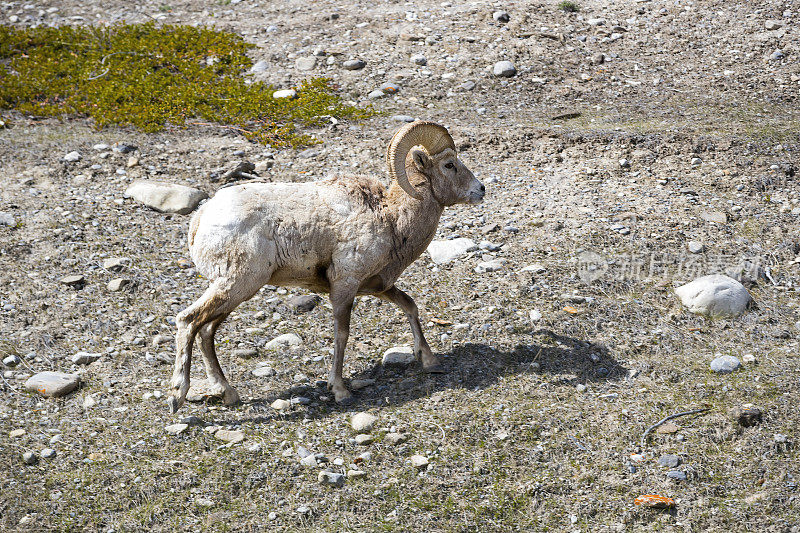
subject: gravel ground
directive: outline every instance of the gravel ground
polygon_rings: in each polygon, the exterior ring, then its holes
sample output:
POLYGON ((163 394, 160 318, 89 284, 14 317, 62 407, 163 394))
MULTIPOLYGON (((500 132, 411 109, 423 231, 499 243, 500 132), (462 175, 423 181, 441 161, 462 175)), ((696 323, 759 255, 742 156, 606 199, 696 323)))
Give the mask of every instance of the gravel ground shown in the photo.
POLYGON ((309 75, 331 77, 348 100, 382 113, 361 123, 339 123, 311 132, 322 142, 308 150, 276 150, 247 142, 222 128, 194 127, 147 135, 124 127, 95 131, 82 119, 44 120, 7 113, 0 137, 0 346, 4 362, 0 392, 0 526, 3 530, 548 531, 800 531, 799 455, 800 189, 797 178, 800 122, 800 4, 795 2, 647 1, 613 3, 578 1, 578 13, 562 12, 555 1, 493 3, 180 1, 167 3, 91 2, 2 3, 0 19, 13 25, 148 22, 212 25, 239 33, 258 46, 252 57, 264 67, 249 75, 288 90, 309 75), (451 129, 461 157, 488 187, 484 204, 447 209, 435 239, 467 238, 491 244, 439 266, 425 253, 398 281, 419 303, 427 337, 449 372, 431 377, 417 366, 383 367, 383 351, 412 341, 400 310, 369 297, 358 301, 344 371, 359 387, 353 407, 332 404, 323 385, 332 343, 332 315, 326 302, 300 313, 288 300, 302 291, 266 287, 228 319, 217 335, 221 363, 244 402, 230 409, 214 403, 188 403, 173 417, 164 402, 173 356, 174 316, 205 290, 185 250, 189 216, 157 214, 122 195, 134 178, 152 178, 215 192, 214 176, 246 159, 272 181, 305 181, 340 172, 361 172, 385 178, 382 155, 393 131, 408 117, 438 121, 451 129), (709 320, 685 311, 672 289, 705 274, 736 276, 757 303, 739 318, 709 320), (79 389, 57 400, 23 390, 26 378, 46 369, 80 374, 79 389), (661 511, 633 504, 644 493, 674 498, 674 507, 661 511), (720 356, 734 356, 744 364, 732 373, 712 372, 710 362, 720 356), (271 350, 267 341, 289 332, 301 337, 300 346, 271 350), (360 411, 377 416, 372 428, 355 431, 349 419, 360 411), (702 408, 709 411, 675 418, 642 438, 648 428, 666 416, 702 408), (513 77, 493 75, 500 60, 514 64, 513 77), (77 352, 101 354, 94 363, 73 364, 77 352), (368 96, 386 82, 399 91, 374 99, 368 96), (484 273, 478 264, 496 260, 499 269, 484 273), (129 282, 116 292, 107 285, 119 277, 129 282))

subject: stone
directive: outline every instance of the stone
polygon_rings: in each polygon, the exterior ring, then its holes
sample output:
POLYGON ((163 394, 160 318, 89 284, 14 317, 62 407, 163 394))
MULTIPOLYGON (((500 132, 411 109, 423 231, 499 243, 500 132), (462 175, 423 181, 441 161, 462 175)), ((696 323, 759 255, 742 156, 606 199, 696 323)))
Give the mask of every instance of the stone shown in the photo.
POLYGON ((24 464, 29 465, 34 465, 38 463, 38 457, 34 452, 28 451, 29 452, 24 452, 22 456, 24 464))
POLYGON ((687 478, 685 472, 678 470, 671 470, 667 472, 666 476, 671 479, 673 479, 677 481, 685 481, 687 478))
POLYGON ((17 366, 22 361, 20 357, 14 354, 10 355, 6 356, 8 357, 3 358, 3 364, 8 367, 12 368, 17 366))
POLYGON ((395 94, 399 92, 400 88, 398 84, 390 82, 384 82, 378 89, 387 94, 395 94))
POLYGON ((298 70, 306 72, 314 69, 316 65, 317 59, 313 56, 308 57, 300 57, 295 60, 295 66, 298 70))
POLYGON ((317 460, 314 454, 310 454, 301 458, 299 462, 304 466, 307 467, 313 467, 311 468, 318 466, 317 460))
POLYGON ((711 361, 710 367, 713 372, 724 374, 731 373, 740 368, 741 364, 740 360, 733 356, 726 355, 718 357, 711 361))
POLYGON ((727 215, 721 211, 702 211, 699 217, 708 222, 711 222, 719 224, 726 224, 728 221, 727 215))
POLYGON ((745 405, 737 412, 736 417, 738 423, 743 427, 752 427, 762 422, 762 410, 751 405, 745 405))
POLYGON ((293 89, 284 89, 273 92, 273 99, 293 99, 297 97, 297 92, 293 89))
POLYGON ((258 349, 251 347, 244 348, 240 348, 233 351, 233 356, 245 359, 250 359, 258 356, 258 349))
POLYGON ((781 28, 783 24, 779 21, 775 20, 768 20, 766 21, 765 22, 765 29, 769 31, 773 31, 781 28))
POLYGON ((318 480, 321 484, 338 488, 343 487, 347 478, 342 474, 324 470, 319 472, 318 476, 318 480))
POLYGON ((56 453, 57 452, 53 449, 49 448, 44 448, 41 452, 41 454, 42 458, 49 459, 55 457, 56 453))
POLYGON ((269 68, 269 63, 264 60, 260 60, 253 65, 250 70, 251 73, 257 73, 266 72, 269 68))
POLYGON ((342 67, 346 70, 352 70, 350 71, 359 70, 365 68, 366 62, 360 59, 352 59, 346 61, 342 63, 342 67))
POLYGON ((366 433, 371 431, 378 419, 375 415, 365 412, 360 412, 351 417, 350 424, 352 429, 358 433, 366 433))
POLYGON ((44 371, 36 374, 29 378, 24 385, 26 390, 35 391, 47 397, 58 397, 66 395, 76 389, 80 383, 80 379, 78 375, 51 371, 44 371))
POLYGON ((202 426, 206 423, 200 418, 196 416, 191 415, 182 418, 180 422, 189 426, 202 426))
POLYGON ((747 353, 749 354, 744 354, 742 357, 742 362, 746 364, 753 364, 757 362, 757 361, 754 355, 747 353))
POLYGON ((725 275, 715 274, 702 277, 675 289, 675 293, 690 312, 711 317, 735 317, 743 314, 753 300, 746 288, 739 282, 725 275))
POLYGON ((85 283, 85 277, 82 275, 70 275, 60 279, 60 282, 65 285, 76 288, 81 288, 85 283))
POLYGON ((274 377, 277 373, 272 367, 266 366, 259 366, 250 373, 256 377, 262 378, 267 377, 274 377))
POLYGON ((322 300, 318 295, 295 295, 288 300, 287 303, 296 313, 304 313, 312 311, 322 300))
POLYGON ((392 115, 392 120, 399 122, 403 122, 408 123, 412 122, 416 119, 415 118, 409 115, 392 115))
POLYGON ((128 144, 123 142, 118 142, 113 145, 112 149, 116 152, 120 153, 125 154, 131 153, 137 150, 139 148, 137 146, 128 144))
POLYGON ((73 364, 83 365, 87 365, 92 363, 100 359, 101 355, 100 353, 94 353, 84 352, 80 351, 73 355, 70 359, 73 364))
POLYGON ((9 432, 9 437, 14 438, 18 438, 25 435, 27 433, 25 429, 19 428, 20 429, 16 429, 9 432))
POLYGON ((271 407, 276 410, 283 410, 287 409, 291 406, 291 402, 283 399, 276 399, 273 403, 272 401, 271 407))
POLYGON ((355 436, 354 440, 357 445, 367 445, 371 444, 374 440, 373 436, 368 434, 360 434, 355 436))
POLYGON ((362 478, 366 477, 366 472, 359 470, 352 469, 347 471, 347 478, 350 479, 362 479, 362 478))
POLYGON ((379 99, 385 97, 386 94, 382 91, 378 89, 372 91, 367 95, 368 99, 374 100, 375 99, 379 99))
POLYGON ((410 57, 411 62, 415 64, 416 65, 423 66, 427 65, 427 58, 422 54, 415 54, 410 57))
POLYGON ((410 459, 412 466, 420 470, 427 468, 429 464, 429 460, 427 457, 420 455, 412 455, 410 459))
POLYGON ((76 162, 81 160, 82 159, 82 155, 77 151, 73 151, 66 154, 63 159, 67 162, 76 162))
POLYGON ((542 317, 543 316, 540 310, 537 309, 533 309, 529 311, 529 320, 534 324, 539 321, 542 317))
POLYGON ((172 213, 184 215, 188 214, 195 210, 201 201, 209 196, 201 190, 186 186, 156 181, 144 180, 135 180, 127 189, 124 195, 150 208, 163 213, 172 213))
POLYGON ((267 344, 263 347, 268 350, 276 350, 282 348, 297 347, 302 345, 302 339, 297 335, 293 333, 287 333, 279 336, 266 343, 267 344))
POLYGON ((175 423, 177 424, 172 424, 165 427, 166 432, 172 435, 178 435, 184 433, 188 429, 189 425, 185 423, 175 423))
POLYGON ((374 385, 376 381, 373 379, 353 379, 350 383, 350 389, 353 391, 357 391, 374 385))
POLYGON ((246 438, 243 432, 236 430, 229 430, 221 429, 214 433, 214 437, 227 443, 235 444, 241 442, 246 438))
POLYGON ((676 455, 669 454, 665 454, 660 457, 658 461, 659 466, 669 468, 675 468, 680 465, 681 461, 680 457, 676 455))
POLYGON ((444 240, 432 241, 427 249, 433 262, 440 265, 446 264, 463 255, 471 251, 477 250, 477 245, 472 239, 466 238, 457 238, 450 240, 444 240))
POLYGON ((498 77, 502 77, 509 78, 513 77, 517 74, 517 70, 511 61, 500 61, 495 63, 493 67, 493 72, 494 76, 498 77))
POLYGON ((0 212, 0 226, 4 226, 13 227, 17 225, 17 221, 13 215, 7 212, 0 212))
POLYGON ((392 432, 388 433, 384 436, 383 442, 389 445, 395 446, 403 443, 407 441, 410 435, 403 433, 392 432))
POLYGON ((495 11, 492 15, 493 20, 502 23, 508 23, 510 19, 510 14, 505 11, 495 11))
POLYGON ((698 254, 703 252, 704 250, 704 245, 701 243, 697 241, 689 241, 687 244, 688 251, 693 254, 698 254))
POLYGON ((382 358, 382 365, 389 367, 404 367, 413 364, 416 360, 413 350, 410 346, 399 346, 397 347, 393 347, 385 351, 382 358))
POLYGON ((593 18, 585 20, 587 23, 592 26, 600 26, 605 24, 606 23, 606 19, 602 18, 593 18))
POLYGON ((656 433, 661 434, 674 434, 681 428, 674 423, 669 421, 659 426, 656 430, 656 433))
POLYGON ((487 273, 499 271, 503 268, 503 260, 499 259, 495 259, 479 263, 475 269, 475 273, 487 273))
POLYGON ((464 92, 472 91, 477 86, 476 82, 469 80, 468 80, 457 87, 462 91, 466 91, 464 92))
POLYGON ((776 61, 783 59, 785 55, 782 49, 777 49, 770 55, 770 59, 776 61))
POLYGON ((119 272, 125 268, 125 263, 129 260, 121 258, 108 258, 103 261, 103 269, 114 272, 119 272))

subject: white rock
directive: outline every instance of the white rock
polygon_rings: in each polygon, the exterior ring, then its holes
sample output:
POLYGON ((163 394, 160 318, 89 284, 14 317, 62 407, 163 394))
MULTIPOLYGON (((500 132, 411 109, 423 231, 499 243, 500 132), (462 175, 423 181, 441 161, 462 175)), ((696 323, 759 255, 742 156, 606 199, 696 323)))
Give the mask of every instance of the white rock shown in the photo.
POLYGON ((0 212, 0 226, 7 226, 12 227, 16 226, 17 222, 14 216, 7 212, 0 212))
POLYGON ((275 350, 281 348, 300 346, 303 341, 299 336, 293 333, 287 333, 279 336, 268 342, 265 346, 266 349, 271 350, 275 350))
POLYGON ((529 311, 529 318, 532 323, 535 323, 539 321, 542 317, 543 316, 540 310, 536 309, 533 309, 529 311))
POLYGON ((508 61, 498 61, 493 67, 493 72, 494 76, 499 77, 503 77, 510 78, 516 75, 517 71, 515 67, 512 62, 508 61))
POLYGON ((687 284, 677 288, 675 292, 690 312, 711 317, 733 317, 741 315, 752 301, 750 294, 742 284, 728 276, 716 274, 699 278, 687 284))
POLYGON ((293 99, 297 97, 297 92, 293 89, 286 89, 282 90, 278 90, 273 93, 273 99, 280 99, 284 98, 293 99))
POLYGON ((359 412, 351 418, 350 422, 352 429, 359 433, 366 433, 372 430, 378 418, 370 413, 364 412, 359 412))
POLYGON ((427 457, 420 455, 413 455, 410 459, 412 466, 418 469, 425 469, 429 464, 429 460, 427 457))
POLYGON ((160 212, 167 213, 188 214, 195 210, 202 200, 208 198, 207 194, 201 190, 186 186, 155 181, 137 180, 132 183, 125 192, 125 197, 130 197, 148 207, 160 212))
POLYGON ((300 57, 295 60, 295 65, 298 70, 303 71, 310 71, 314 69, 316 65, 316 57, 310 56, 312 57, 300 57))
POLYGON ((318 480, 321 484, 336 487, 340 487, 344 486, 346 479, 344 475, 339 473, 332 472, 323 470, 318 475, 318 480))
POLYGON ((97 353, 82 352, 78 352, 71 357, 72 364, 87 365, 92 363, 100 359, 101 354, 97 353))
POLYGON ((427 249, 434 263, 439 264, 445 264, 450 262, 462 255, 466 253, 477 249, 477 245, 472 239, 466 238, 455 238, 457 239, 447 240, 432 241, 427 249))
POLYGON ((174 435, 178 435, 183 433, 189 428, 188 424, 182 423, 175 423, 177 424, 172 424, 165 427, 165 431, 170 434, 174 435))
POLYGON ((495 259, 479 263, 475 269, 475 273, 482 273, 495 272, 501 270, 503 267, 503 260, 499 259, 495 259))
POLYGON ((250 70, 251 73, 259 73, 267 71, 269 68, 269 64, 268 62, 264 60, 260 60, 253 65, 250 70))
POLYGON ((399 346, 397 347, 393 347, 385 351, 382 358, 382 364, 385 366, 407 366, 414 363, 416 359, 413 350, 410 346, 399 346))
POLYGON ((698 254, 704 251, 704 245, 701 243, 697 241, 689 241, 687 244, 688 251, 693 254, 698 254))
POLYGON ((73 151, 66 154, 63 159, 68 162, 75 162, 79 161, 82 157, 80 153, 76 151, 73 151))
POLYGON ((35 391, 47 397, 56 397, 63 396, 74 390, 78 386, 80 379, 77 374, 70 374, 58 372, 46 371, 35 374, 24 383, 26 390, 35 391))
POLYGON ((283 410, 287 409, 291 406, 291 402, 283 399, 276 399, 273 403, 272 401, 271 407, 276 410, 283 410))

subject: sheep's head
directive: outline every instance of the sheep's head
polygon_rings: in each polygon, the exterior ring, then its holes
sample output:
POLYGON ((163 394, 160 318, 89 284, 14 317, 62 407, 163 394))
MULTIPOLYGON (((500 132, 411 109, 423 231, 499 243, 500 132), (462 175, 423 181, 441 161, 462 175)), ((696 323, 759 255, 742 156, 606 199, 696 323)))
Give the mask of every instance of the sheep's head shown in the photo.
POLYGON ((424 175, 434 198, 442 205, 451 205, 459 203, 477 204, 483 200, 485 187, 457 157, 453 140, 445 127, 431 122, 416 121, 406 125, 396 132, 387 150, 387 160, 390 175, 407 194, 418 200, 422 199, 420 192, 409 182, 408 174, 414 172, 424 175))

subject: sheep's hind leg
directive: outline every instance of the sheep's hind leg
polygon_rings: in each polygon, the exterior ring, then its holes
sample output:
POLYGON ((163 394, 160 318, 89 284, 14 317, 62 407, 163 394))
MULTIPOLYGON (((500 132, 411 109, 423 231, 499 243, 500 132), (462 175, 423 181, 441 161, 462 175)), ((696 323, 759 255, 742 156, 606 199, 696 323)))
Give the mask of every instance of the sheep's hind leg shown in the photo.
POLYGON ((397 305, 406 315, 409 321, 412 331, 414 346, 414 353, 418 360, 422 362, 424 370, 430 373, 443 373, 444 369, 438 357, 434 355, 424 336, 419 319, 418 307, 409 295, 394 286, 378 296, 397 305))
POLYGON ((227 300, 227 294, 221 287, 221 283, 215 281, 199 299, 186 309, 178 314, 176 318, 177 329, 176 338, 176 356, 174 372, 171 382, 171 392, 167 402, 172 414, 176 412, 184 402, 190 386, 190 374, 191 362, 194 340, 201 326, 219 316, 219 309, 227 300))
POLYGON ((328 381, 328 388, 333 391, 337 403, 345 405, 352 403, 353 399, 352 394, 347 388, 342 377, 344 354, 349 335, 350 321, 355 297, 356 289, 332 286, 330 298, 333 310, 335 335, 333 359, 328 381))
POLYGON ((209 393, 214 396, 218 396, 222 397, 223 403, 229 406, 238 404, 240 400, 239 396, 236 390, 229 384, 219 363, 215 349, 214 338, 216 332, 221 323, 229 316, 225 314, 202 326, 199 331, 201 352, 203 356, 205 369, 208 379, 209 389, 209 393))

